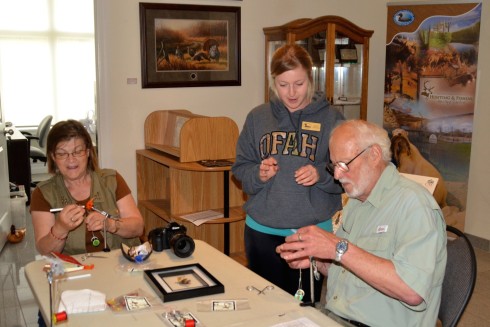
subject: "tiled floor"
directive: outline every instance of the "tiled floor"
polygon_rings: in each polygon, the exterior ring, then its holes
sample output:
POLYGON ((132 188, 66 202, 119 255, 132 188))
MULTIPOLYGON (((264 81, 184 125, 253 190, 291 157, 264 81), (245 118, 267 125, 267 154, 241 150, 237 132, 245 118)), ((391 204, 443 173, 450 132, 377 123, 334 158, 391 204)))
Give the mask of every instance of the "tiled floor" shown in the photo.
POLYGON ((29 262, 36 260, 37 252, 35 249, 34 235, 30 221, 30 216, 27 216, 26 235, 21 243, 11 244, 7 243, 0 253, 0 277, 2 281, 2 295, 0 298, 0 327, 19 327, 23 326, 32 327, 37 326, 37 319, 38 307, 25 277, 24 270, 24 266, 29 262))
MULTIPOLYGON (((1 288, 0 305, 0 327, 30 327, 37 326, 37 316, 38 308, 24 275, 24 268, 25 264, 36 259, 39 253, 35 250, 34 237, 30 217, 28 214, 26 227, 27 229, 26 236, 22 242, 17 244, 7 244, 0 253, 0 284, 1 288)), ((478 273, 476 286, 471 300, 458 326, 461 327, 475 327, 490 326, 490 286, 490 253, 479 249, 475 249, 478 262, 478 273)), ((243 262, 245 258, 237 257, 236 261, 243 262)))

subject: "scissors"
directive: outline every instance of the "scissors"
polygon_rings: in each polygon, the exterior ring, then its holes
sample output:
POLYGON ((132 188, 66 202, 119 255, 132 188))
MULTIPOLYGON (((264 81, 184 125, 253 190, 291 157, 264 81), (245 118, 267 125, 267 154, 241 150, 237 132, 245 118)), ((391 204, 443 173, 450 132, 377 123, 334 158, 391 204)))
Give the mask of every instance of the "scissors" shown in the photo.
POLYGON ((81 260, 84 261, 89 259, 90 258, 107 258, 106 256, 96 255, 95 255, 92 253, 87 253, 83 255, 82 254, 81 260))
POLYGON ((265 294, 265 291, 268 290, 273 290, 275 286, 269 285, 265 287, 261 290, 258 289, 254 286, 250 285, 245 288, 249 291, 257 291, 259 295, 262 294, 266 295, 265 294))

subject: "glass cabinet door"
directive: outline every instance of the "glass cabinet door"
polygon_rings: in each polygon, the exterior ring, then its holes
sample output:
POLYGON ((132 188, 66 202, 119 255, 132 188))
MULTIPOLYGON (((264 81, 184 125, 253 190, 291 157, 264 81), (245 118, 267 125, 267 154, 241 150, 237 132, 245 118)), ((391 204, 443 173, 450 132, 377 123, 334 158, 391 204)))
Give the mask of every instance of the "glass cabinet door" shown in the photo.
POLYGON ((313 60, 313 76, 316 90, 324 91, 328 100, 335 108, 343 113, 347 119, 367 119, 367 77, 369 40, 373 32, 361 28, 343 18, 336 16, 324 16, 314 19, 299 19, 281 26, 264 28, 264 32, 266 40, 266 81, 265 100, 268 101, 271 91, 269 87, 270 69, 270 62, 275 50, 285 44, 297 43, 307 49, 313 60))
POLYGON ((355 43, 354 41, 342 34, 336 32, 335 43, 335 54, 333 97, 331 101, 335 108, 341 111, 344 115, 346 119, 361 119, 362 78, 363 72, 362 68, 363 58, 363 44, 355 43))

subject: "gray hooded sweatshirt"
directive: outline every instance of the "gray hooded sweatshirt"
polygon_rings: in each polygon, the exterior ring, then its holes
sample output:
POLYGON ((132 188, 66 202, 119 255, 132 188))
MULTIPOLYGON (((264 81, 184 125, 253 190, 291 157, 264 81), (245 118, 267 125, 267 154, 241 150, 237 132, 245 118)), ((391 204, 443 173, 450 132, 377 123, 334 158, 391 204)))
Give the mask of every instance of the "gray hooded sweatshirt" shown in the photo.
POLYGON ((308 106, 291 114, 280 100, 275 97, 269 102, 254 108, 248 115, 238 140, 236 160, 232 168, 232 173, 241 181, 244 192, 249 195, 244 207, 246 213, 258 223, 268 227, 280 229, 295 229, 308 225, 321 223, 331 218, 334 213, 341 208, 341 187, 326 170, 326 163, 330 162, 328 147, 330 132, 344 118, 340 112, 331 108, 322 92, 317 92, 308 106), (308 164, 315 166, 319 174, 319 180, 314 186, 303 186, 296 183, 294 174, 297 169, 308 164), (279 168, 277 174, 266 182, 262 182, 259 177, 259 168, 262 160, 270 156, 277 160, 279 168))

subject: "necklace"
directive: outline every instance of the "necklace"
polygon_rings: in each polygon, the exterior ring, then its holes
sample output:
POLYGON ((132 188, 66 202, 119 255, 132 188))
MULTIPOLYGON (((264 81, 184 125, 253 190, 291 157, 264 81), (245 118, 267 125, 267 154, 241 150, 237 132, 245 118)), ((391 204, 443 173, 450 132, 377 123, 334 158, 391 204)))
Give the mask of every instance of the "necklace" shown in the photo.
POLYGON ((304 290, 302 288, 302 269, 300 269, 299 272, 299 278, 298 289, 296 292, 294 296, 296 300, 302 301, 303 298, 305 294, 304 290))

